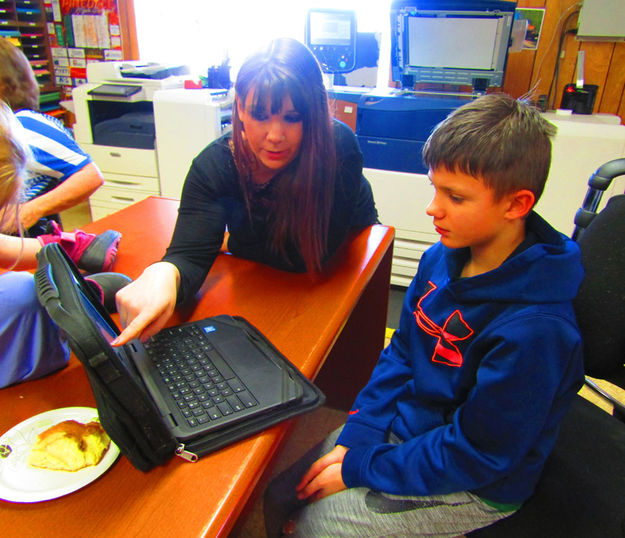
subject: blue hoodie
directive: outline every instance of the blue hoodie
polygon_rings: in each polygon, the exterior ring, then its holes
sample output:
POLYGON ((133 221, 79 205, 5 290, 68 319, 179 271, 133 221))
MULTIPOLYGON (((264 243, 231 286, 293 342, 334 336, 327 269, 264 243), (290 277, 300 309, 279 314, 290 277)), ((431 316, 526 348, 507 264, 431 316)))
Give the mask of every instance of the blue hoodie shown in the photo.
POLYGON ((526 237, 534 237, 533 244, 508 258, 499 268, 470 278, 457 278, 467 258, 469 249, 450 249, 439 243, 427 250, 420 262, 418 272, 407 291, 398 329, 379 360, 368 384, 358 395, 337 444, 349 447, 342 464, 342 477, 347 487, 365 487, 396 495, 434 495, 468 490, 493 503, 520 504, 531 495, 546 460, 555 442, 561 419, 584 379, 581 340, 571 303, 583 277, 579 248, 532 211, 526 221, 526 237), (393 432, 403 443, 389 444, 388 433, 393 432))

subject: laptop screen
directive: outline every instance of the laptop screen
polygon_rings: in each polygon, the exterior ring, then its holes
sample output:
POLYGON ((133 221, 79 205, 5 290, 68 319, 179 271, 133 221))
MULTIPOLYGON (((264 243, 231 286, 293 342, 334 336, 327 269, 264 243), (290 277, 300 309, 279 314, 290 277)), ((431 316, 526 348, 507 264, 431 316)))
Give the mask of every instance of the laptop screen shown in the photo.
MULTIPOLYGON (((87 315, 94 326, 109 345, 112 341, 120 332, 117 326, 106 311, 84 279, 73 264, 66 263, 71 272, 71 275, 76 284, 77 294, 80 301, 87 315)), ((119 362, 119 366, 123 366, 127 373, 130 374, 140 388, 145 389, 145 383, 138 371, 135 363, 129 356, 126 346, 119 347, 110 347, 119 362)))
POLYGON ((99 311, 85 295, 84 291, 80 288, 79 293, 79 297, 82 304, 89 316, 96 325, 99 331, 106 341, 110 344, 117 335, 118 334, 103 317, 99 311))
POLYGON ((68 261, 66 265, 76 285, 79 299, 92 321, 96 324, 98 329, 109 344, 120 332, 118 328, 105 309, 98 298, 73 263, 68 261))

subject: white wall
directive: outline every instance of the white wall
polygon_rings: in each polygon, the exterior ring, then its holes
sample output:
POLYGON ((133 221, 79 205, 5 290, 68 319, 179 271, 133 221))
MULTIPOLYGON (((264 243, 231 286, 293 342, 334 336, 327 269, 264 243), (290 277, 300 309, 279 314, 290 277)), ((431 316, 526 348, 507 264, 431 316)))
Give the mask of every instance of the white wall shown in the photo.
POLYGON ((169 0, 134 0, 140 60, 154 61, 171 65, 182 64, 189 65, 194 74, 206 75, 207 67, 221 64, 225 58, 229 58, 232 67, 231 78, 235 79, 238 68, 245 58, 269 40, 279 37, 293 37, 303 42, 306 16, 309 7, 356 10, 358 30, 362 32, 381 32, 383 41, 381 55, 386 60, 379 70, 386 87, 388 78, 388 61, 390 46, 386 44, 390 30, 390 0, 263 0, 232 0, 228 2, 220 2, 213 0, 179 0, 173 3, 169 0))

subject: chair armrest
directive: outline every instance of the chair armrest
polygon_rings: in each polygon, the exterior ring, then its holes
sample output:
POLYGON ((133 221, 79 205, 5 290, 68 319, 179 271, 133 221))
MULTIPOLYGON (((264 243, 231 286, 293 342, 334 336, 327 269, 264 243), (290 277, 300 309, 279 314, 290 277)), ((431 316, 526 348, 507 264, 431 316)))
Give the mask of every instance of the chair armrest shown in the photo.
POLYGON ((625 423, 625 404, 616 397, 605 390, 600 386, 593 380, 587 376, 585 378, 585 385, 587 386, 607 401, 613 406, 613 415, 621 421, 625 423))

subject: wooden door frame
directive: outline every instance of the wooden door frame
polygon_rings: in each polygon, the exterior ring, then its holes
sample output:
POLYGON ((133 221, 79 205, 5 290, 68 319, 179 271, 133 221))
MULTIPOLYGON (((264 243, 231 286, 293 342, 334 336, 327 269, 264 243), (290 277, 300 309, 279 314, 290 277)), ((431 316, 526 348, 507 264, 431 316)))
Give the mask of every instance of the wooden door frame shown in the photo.
POLYGON ((122 42, 123 58, 126 60, 139 60, 139 50, 137 37, 134 4, 133 0, 118 0, 118 9, 122 42))

